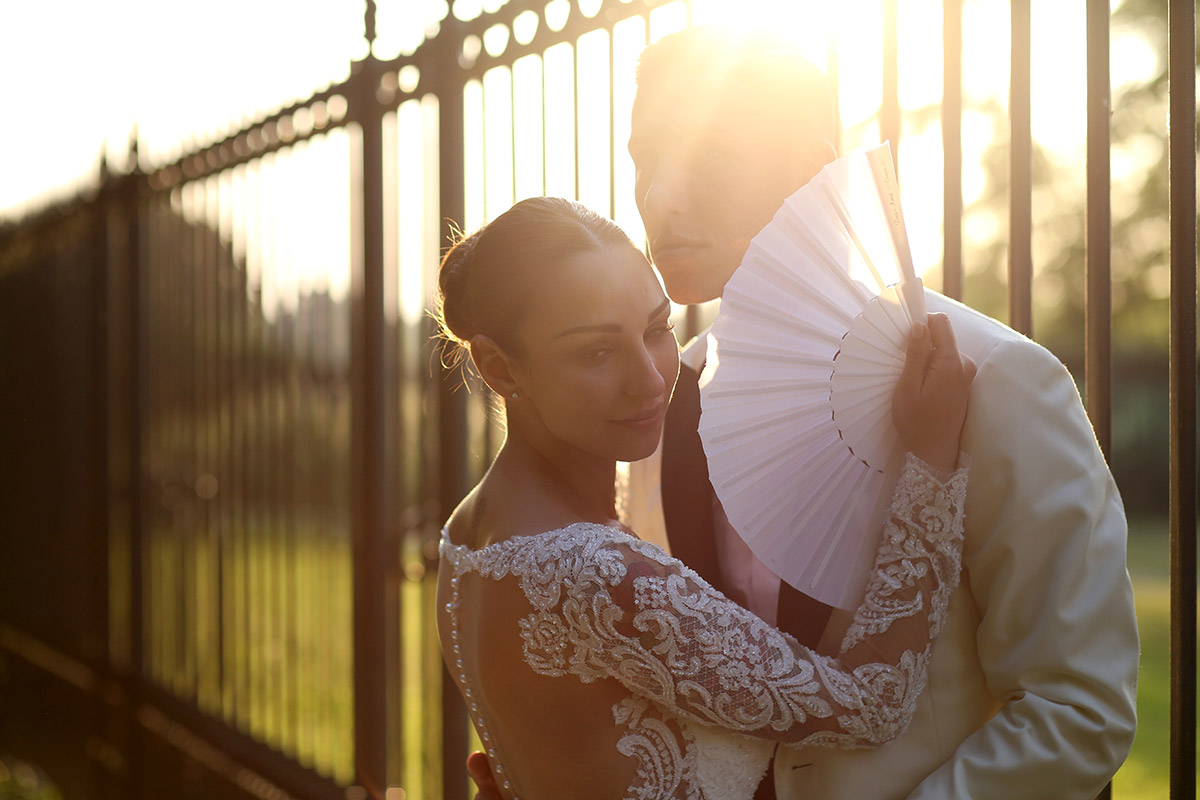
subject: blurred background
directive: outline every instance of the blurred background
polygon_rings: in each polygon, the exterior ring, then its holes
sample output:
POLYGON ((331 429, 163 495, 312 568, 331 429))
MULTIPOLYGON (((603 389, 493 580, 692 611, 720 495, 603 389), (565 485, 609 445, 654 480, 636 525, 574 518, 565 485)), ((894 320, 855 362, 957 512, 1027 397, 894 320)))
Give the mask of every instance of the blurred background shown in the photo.
MULTIPOLYGON (((1195 527, 1195 288, 1172 304, 1173 246, 1168 122, 1170 30, 1166 0, 1039 4, 993 0, 776 0, 527 0, 215 1, 195 7, 135 0, 0 5, 0 78, 9 109, 0 125, 0 692, 0 797, 129 798, 152 797, 466 797, 461 764, 471 736, 454 689, 445 683, 432 617, 437 530, 482 471, 500 440, 478 396, 459 390, 428 340, 438 258, 454 225, 470 231, 528 195, 570 196, 610 216, 641 242, 626 143, 637 55, 647 43, 689 24, 764 25, 791 35, 837 86, 842 149, 892 141, 915 259, 927 282, 1028 334, 1052 350, 1075 373, 1126 504, 1143 649, 1138 742, 1114 783, 1115 798, 1164 798, 1173 770, 1195 779, 1195 530, 1190 551, 1191 599, 1191 676, 1190 752, 1170 763, 1170 514, 1195 527), (1171 414, 1171 318, 1191 316, 1191 372, 1171 414), (1181 478, 1170 461, 1190 452, 1181 478)), ((677 308, 681 339, 703 327, 713 308, 677 308)))

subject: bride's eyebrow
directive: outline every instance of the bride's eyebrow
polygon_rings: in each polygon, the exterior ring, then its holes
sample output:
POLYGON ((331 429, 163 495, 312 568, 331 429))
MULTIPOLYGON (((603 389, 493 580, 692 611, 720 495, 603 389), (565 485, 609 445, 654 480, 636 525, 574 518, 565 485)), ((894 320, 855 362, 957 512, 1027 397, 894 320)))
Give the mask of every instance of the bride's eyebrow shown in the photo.
POLYGON ((587 325, 575 326, 565 329, 554 336, 553 339, 559 339, 571 335, 586 333, 620 333, 621 327, 615 323, 607 323, 605 324, 587 325))
MULTIPOLYGON (((586 333, 618 333, 622 330, 618 323, 604 323, 600 324, 573 326, 562 331, 551 338, 556 340, 571 335, 586 333)), ((665 300, 649 314, 647 320, 651 321, 669 311, 670 305, 670 299, 665 300)))

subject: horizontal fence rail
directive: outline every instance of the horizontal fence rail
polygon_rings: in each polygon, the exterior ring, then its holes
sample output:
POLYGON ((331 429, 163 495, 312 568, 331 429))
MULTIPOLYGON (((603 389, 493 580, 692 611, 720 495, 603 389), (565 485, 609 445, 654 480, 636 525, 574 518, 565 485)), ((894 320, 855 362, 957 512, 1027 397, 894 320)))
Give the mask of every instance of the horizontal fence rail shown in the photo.
MULTIPOLYGON (((72 798, 467 798, 472 793, 462 766, 475 741, 455 685, 443 667, 433 615, 440 525, 485 469, 501 438, 479 397, 461 388, 430 339, 438 257, 460 230, 473 230, 524 197, 546 194, 575 198, 615 219, 638 242, 642 237, 626 144, 637 56, 650 41, 699 21, 720 4, 713 0, 514 0, 465 20, 448 13, 431 36, 404 56, 355 60, 349 77, 161 164, 133 146, 127 174, 103 170, 97 190, 0 227, 0 564, 0 747, 44 764, 72 798)), ((906 4, 879 0, 882 71, 877 114, 840 132, 844 149, 877 137, 890 140, 903 178, 924 125, 940 135, 942 234, 935 272, 950 297, 994 302, 987 310, 1032 336, 1038 283, 1037 152, 1031 121, 1033 3, 1011 3, 1011 93, 1002 117, 1004 272, 996 279, 972 271, 972 200, 964 195, 967 122, 987 111, 964 92, 964 21, 978 4, 941 3, 942 87, 933 112, 903 110, 900 36, 906 4)), ((1196 264, 1194 8, 1170 3, 1170 380, 1171 797, 1195 797, 1196 264)), ((1135 482, 1138 464, 1123 466, 1115 423, 1120 369, 1151 371, 1114 352, 1113 99, 1109 3, 1087 3, 1086 233, 1081 251, 1081 352, 1061 355, 1078 372, 1099 443, 1120 479, 1135 482)), ((701 330, 712 308, 679 309, 687 333, 701 330)), ((834 84, 848 77, 834 42, 827 61, 834 84)), ((367 43, 376 41, 376 3, 367 1, 367 43)))

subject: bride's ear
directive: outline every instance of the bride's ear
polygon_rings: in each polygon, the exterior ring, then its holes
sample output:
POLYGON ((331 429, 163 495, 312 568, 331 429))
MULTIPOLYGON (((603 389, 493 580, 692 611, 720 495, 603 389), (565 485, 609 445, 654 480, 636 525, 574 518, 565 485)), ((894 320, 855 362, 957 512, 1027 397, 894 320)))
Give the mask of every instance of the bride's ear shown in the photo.
POLYGON ((513 373, 511 359, 495 341, 487 336, 480 334, 470 339, 470 351, 472 359, 480 375, 486 384, 501 397, 510 397, 517 389, 517 382, 513 373))

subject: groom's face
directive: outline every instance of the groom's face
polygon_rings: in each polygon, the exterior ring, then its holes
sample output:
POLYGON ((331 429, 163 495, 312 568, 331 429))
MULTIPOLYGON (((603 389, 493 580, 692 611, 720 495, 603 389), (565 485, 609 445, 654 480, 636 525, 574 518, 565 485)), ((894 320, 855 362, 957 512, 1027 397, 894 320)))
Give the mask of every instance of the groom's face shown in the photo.
POLYGON ((811 170, 806 170, 793 143, 782 132, 775 103, 764 92, 730 91, 714 94, 714 81, 691 70, 679 70, 679 74, 666 73, 639 88, 633 110, 629 148, 636 170, 636 200, 646 231, 652 260, 661 275, 670 297, 678 303, 697 303, 717 298, 740 261, 751 239, 769 222, 784 200, 811 177, 811 170))

